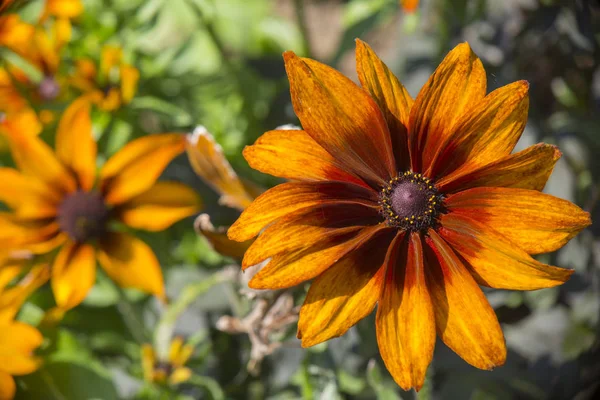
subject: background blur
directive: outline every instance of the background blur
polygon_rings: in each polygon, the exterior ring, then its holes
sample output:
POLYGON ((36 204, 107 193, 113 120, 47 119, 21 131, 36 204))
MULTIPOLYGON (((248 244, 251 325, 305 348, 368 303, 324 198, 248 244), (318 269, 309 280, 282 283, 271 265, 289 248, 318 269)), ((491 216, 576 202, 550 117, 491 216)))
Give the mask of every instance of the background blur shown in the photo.
MULTIPOLYGON (((488 72, 488 91, 520 79, 529 80, 531 101, 528 124, 518 149, 541 141, 558 145, 563 154, 545 191, 576 203, 592 213, 594 224, 557 253, 540 256, 542 261, 577 270, 567 285, 533 292, 486 291, 501 321, 510 351, 506 365, 489 373, 472 368, 438 341, 431 369, 433 385, 424 388, 423 393, 437 399, 587 399, 599 394, 600 367, 600 6, 593 0, 422 0, 414 12, 393 0, 84 0, 84 13, 73 20, 73 38, 60 55, 64 61, 84 56, 98 60, 103 44, 122 45, 126 59, 141 71, 138 91, 132 103, 114 112, 93 114, 102 157, 108 157, 134 137, 157 132, 191 132, 197 124, 207 127, 239 175, 265 188, 279 181, 249 169, 241 155, 242 148, 266 131, 284 124, 295 124, 281 54, 285 49, 326 62, 356 80, 353 40, 358 37, 369 43, 414 96, 445 54, 459 42, 468 41, 488 72)), ((250 294, 235 259, 221 255, 192 230, 193 219, 187 219, 165 232, 141 237, 157 252, 162 264, 171 305, 166 307, 154 299, 126 290, 129 302, 123 303, 112 285, 104 284, 102 276, 85 303, 68 313, 61 325, 43 332, 52 344, 43 351, 47 361, 40 371, 19 379, 18 398, 27 399, 316 399, 413 399, 416 394, 401 391, 390 378, 378 354, 372 314, 342 337, 306 350, 301 349, 295 335, 294 307, 302 303, 305 286, 286 293, 250 294), (175 332, 196 347, 188 366, 194 370, 193 378, 174 388, 143 381, 140 344, 147 342, 164 349, 175 332), (241 332, 248 328, 266 339, 260 343, 241 332), (263 318, 269 308, 270 326, 263 318)), ((218 194, 196 176, 183 155, 166 170, 166 177, 191 184, 204 196, 205 211, 216 226, 229 226, 240 212, 218 204, 218 194)), ((49 287, 37 292, 21 312, 20 319, 35 321, 52 300, 49 287)), ((22 16, 35 15, 35 1, 21 10, 22 16)))

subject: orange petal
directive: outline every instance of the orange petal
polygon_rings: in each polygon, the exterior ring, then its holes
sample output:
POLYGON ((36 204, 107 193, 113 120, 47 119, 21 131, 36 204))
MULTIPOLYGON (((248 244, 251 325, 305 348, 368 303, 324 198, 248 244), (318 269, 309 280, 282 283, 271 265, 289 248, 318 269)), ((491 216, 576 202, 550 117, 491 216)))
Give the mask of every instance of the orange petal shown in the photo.
POLYGON ((277 186, 260 195, 241 215, 235 223, 228 229, 228 237, 233 240, 242 242, 250 239, 257 235, 264 227, 289 214, 302 209, 314 207, 318 205, 341 203, 348 204, 352 203, 377 206, 377 194, 371 190, 358 186, 341 182, 289 182, 277 186))
MULTIPOLYGON (((48 265, 39 265, 34 267, 22 278, 13 286, 8 289, 4 289, 0 294, 0 321, 5 321, 13 319, 20 309, 25 301, 34 291, 47 282, 50 276, 50 269, 48 265)), ((26 266, 27 260, 22 260, 19 266, 21 270, 26 266)), ((0 269, 3 271, 13 266, 5 266, 0 269)))
POLYGON ((527 121, 529 102, 528 91, 529 85, 527 81, 519 81, 494 90, 482 100, 467 114, 462 117, 453 129, 452 134, 447 137, 446 142, 441 148, 439 156, 426 172, 430 176, 446 175, 455 170, 464 171, 482 167, 510 154, 514 148, 523 131, 527 121))
POLYGON ((366 243, 373 238, 379 238, 389 232, 385 225, 377 225, 364 228, 358 231, 332 237, 323 238, 320 242, 308 247, 302 247, 291 252, 279 254, 271 259, 268 264, 255 274, 248 284, 252 289, 279 289, 291 287, 318 276, 343 257, 366 243))
POLYGON ((10 400, 14 398, 16 391, 16 385, 13 377, 9 374, 1 370, 0 371, 0 399, 10 400))
POLYGON ((369 95, 350 80, 332 68, 313 60, 298 57, 292 52, 284 52, 285 65, 290 84, 291 97, 295 112, 307 133, 328 152, 343 165, 345 170, 353 173, 372 185, 379 186, 397 173, 391 146, 390 135, 384 118, 378 106, 369 95))
POLYGON ((574 271, 543 264, 535 260, 523 250, 490 227, 458 213, 453 212, 442 217, 440 233, 445 240, 468 262, 479 284, 501 289, 524 290, 533 290, 557 286, 567 281, 574 271))
POLYGON ((25 355, 33 351, 41 345, 43 341, 43 337, 37 329, 30 325, 16 321, 7 321, 5 322, 0 322, 0 326, 2 330, 2 334, 0 334, 0 354, 4 351, 12 351, 17 353, 21 353, 25 355))
POLYGON ((57 212, 57 206, 61 199, 58 193, 54 191, 42 182, 32 177, 28 177, 16 170, 11 168, 0 168, 0 200, 13 209, 19 217, 26 218, 43 218, 54 217, 57 212))
POLYGON ((134 67, 129 65, 122 65, 120 68, 121 92, 121 96, 123 104, 128 104, 133 98, 136 92, 139 78, 140 75, 138 70, 134 67))
POLYGON ((417 97, 411 109, 409 139, 412 167, 414 171, 421 172, 430 165, 435 155, 448 136, 454 132, 454 127, 461 117, 473 110, 486 95, 486 75, 482 64, 478 57, 473 53, 467 43, 460 43, 448 54, 423 87, 417 97))
POLYGON ((89 191, 93 187, 96 174, 96 162, 97 146, 93 137, 92 126, 90 115, 90 104, 87 98, 81 96, 71 104, 65 111, 60 121, 56 136, 56 154, 60 161, 77 175, 81 190, 89 191))
POLYGON ((99 72, 101 79, 109 80, 112 70, 120 65, 122 60, 122 48, 115 46, 104 46, 102 50, 101 58, 100 63, 100 70, 99 72))
POLYGON ((438 334, 444 342, 448 346, 468 363, 478 368, 490 370, 497 366, 503 365, 506 359, 506 347, 502 331, 494 311, 473 278, 452 250, 446 243, 435 231, 430 229, 426 239, 428 246, 426 250, 426 277, 432 300, 438 334))
POLYGON ((52 275, 51 284, 55 299, 58 307, 64 310, 70 309, 80 304, 85 298, 91 289, 95 282, 96 274, 96 260, 93 247, 87 244, 80 244, 69 242, 62 247, 57 255, 52 268, 52 275))
POLYGON ((43 247, 50 242, 54 242, 59 235, 59 224, 51 220, 44 219, 40 220, 23 220, 10 213, 0 213, 0 239, 4 249, 20 249, 25 248, 29 251, 39 254, 44 253, 33 249, 39 245, 43 247))
POLYGON ((165 299, 165 294, 163 278, 159 263, 152 249, 142 241, 133 236, 122 233, 112 233, 99 241, 98 259, 101 265, 106 272, 116 283, 125 288, 129 287, 136 288, 142 291, 153 294, 161 299, 165 299))
POLYGON ((369 45, 359 39, 356 39, 356 60, 358 77, 363 88, 367 90, 377 103, 384 115, 391 135, 392 145, 398 170, 410 170, 410 163, 408 145, 408 129, 410 110, 414 101, 408 92, 386 65, 382 62, 369 45))
POLYGON ((509 155, 474 171, 465 171, 461 174, 452 174, 445 176, 436 182, 436 186, 445 194, 476 187, 511 187, 542 191, 556 163, 562 154, 556 146, 545 144, 537 144, 515 154, 509 155))
POLYGON ((413 387, 418 391, 423 385, 427 369, 433 357, 436 334, 435 321, 432 303, 425 279, 425 270, 421 240, 418 233, 411 233, 406 246, 402 246, 402 237, 400 233, 390 247, 386 261, 387 269, 379 302, 376 319, 377 340, 381 355, 388 370, 394 379, 405 391, 413 387))
POLYGON ((302 347, 309 347, 329 339, 343 335, 347 330, 372 312, 378 300, 382 287, 385 270, 384 259, 390 242, 393 236, 389 234, 369 241, 347 255, 331 266, 315 279, 310 288, 300 311, 298 325, 298 336, 302 341, 302 347))
POLYGON ((149 189, 155 182, 171 160, 184 151, 185 147, 185 135, 173 133, 166 134, 149 135, 130 142, 108 160, 100 172, 102 190, 105 195, 105 201, 111 205, 120 204, 149 189))
POLYGON ((74 18, 80 15, 83 11, 83 5, 81 0, 46 0, 46 4, 45 11, 44 15, 50 15, 58 17, 67 18, 74 18))
POLYGON ((198 212, 202 206, 202 202, 197 193, 186 185, 178 182, 166 182, 162 181, 156 183, 146 191, 132 198, 117 208, 116 212, 119 219, 126 224, 137 229, 142 229, 150 231, 160 231, 166 229, 176 222, 182 219, 198 212))
POLYGON ((239 242, 231 240, 227 237, 226 228, 220 227, 216 229, 211 222, 208 214, 201 214, 196 219, 194 225, 198 233, 204 236, 213 249, 222 255, 242 260, 244 254, 252 243, 254 241, 239 242))
POLYGON ((580 231, 591 224, 590 215, 571 202, 533 190, 510 188, 473 188, 450 196, 445 202, 451 213, 470 218, 498 232, 506 239, 530 254, 536 254, 554 251, 563 246, 580 231))
POLYGON ((370 225, 377 225, 380 221, 381 217, 376 209, 356 204, 334 204, 330 205, 321 205, 308 209, 300 210, 283 218, 265 230, 247 250, 242 261, 242 269, 259 263, 275 255, 308 247, 326 239, 355 231, 370 225))
POLYGON ((203 126, 199 126, 194 129, 193 134, 187 135, 186 139, 186 150, 191 166, 199 177, 221 195, 219 203, 242 210, 249 206, 254 198, 246 189, 244 185, 227 160, 220 145, 216 143, 212 135, 203 126))
POLYGON ((362 180, 345 170, 344 166, 315 141, 312 137, 302 130, 275 130, 264 133, 254 144, 245 148, 243 154, 251 167, 264 173, 283 178, 305 181, 340 181, 351 182, 363 186, 367 186, 362 180), (280 162, 285 158, 285 163, 280 162))
POLYGON ((10 130, 6 132, 8 137, 13 158, 17 166, 24 174, 41 180, 50 187, 58 191, 67 192, 74 192, 77 188, 77 184, 75 179, 66 166, 62 164, 48 145, 36 136, 24 135, 19 132, 14 132, 10 130))

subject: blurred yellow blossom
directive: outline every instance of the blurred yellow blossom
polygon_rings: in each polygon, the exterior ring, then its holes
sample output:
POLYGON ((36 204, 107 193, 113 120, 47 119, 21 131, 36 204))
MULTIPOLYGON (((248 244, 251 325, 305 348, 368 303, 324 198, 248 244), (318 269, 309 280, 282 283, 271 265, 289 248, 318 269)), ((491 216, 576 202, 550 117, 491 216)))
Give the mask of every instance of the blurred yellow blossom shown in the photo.
POLYGON ((167 359, 161 359, 150 344, 146 344, 142 345, 142 364, 145 381, 163 384, 176 385, 186 381, 192 376, 192 371, 188 368, 185 365, 193 353, 194 347, 189 344, 184 344, 183 338, 179 337, 175 337, 171 343, 167 359))
POLYGON ((71 84, 76 88, 83 92, 83 96, 87 97, 100 108, 105 111, 113 111, 130 102, 134 96, 137 89, 137 85, 139 78, 139 72, 135 67, 123 62, 122 49, 112 46, 107 46, 103 48, 99 68, 91 59, 81 59, 76 62, 76 70, 74 74, 71 78, 71 84))

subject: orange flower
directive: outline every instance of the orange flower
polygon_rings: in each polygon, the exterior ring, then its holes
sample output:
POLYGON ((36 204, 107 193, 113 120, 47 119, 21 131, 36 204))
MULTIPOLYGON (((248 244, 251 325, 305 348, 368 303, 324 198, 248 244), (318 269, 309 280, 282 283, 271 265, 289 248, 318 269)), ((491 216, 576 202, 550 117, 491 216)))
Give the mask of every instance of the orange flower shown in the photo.
POLYGON ((84 59, 78 61, 76 67, 76 71, 71 80, 73 86, 82 91, 84 96, 88 98, 104 111, 112 111, 131 101, 134 96, 137 89, 137 83, 139 79, 139 71, 131 65, 127 64, 122 61, 122 51, 119 47, 105 46, 102 53, 99 70, 96 68, 96 64, 92 60, 84 59))
POLYGON ((123 223, 131 228, 158 231, 165 229, 175 222, 198 211, 201 205, 199 197, 189 188, 179 182, 155 182, 169 162, 185 149, 185 136, 176 133, 146 136, 129 143, 102 166, 97 184, 96 163, 96 144, 93 139, 89 102, 79 98, 66 110, 58 126, 55 152, 38 137, 13 130, 6 131, 14 160, 18 169, 0 168, 0 199, 14 211, 0 215, 0 235, 2 250, 25 249, 36 254, 44 254, 60 247, 52 266, 52 287, 58 307, 68 309, 80 304, 95 282, 96 258, 108 275, 123 287, 134 287, 164 298, 163 278, 158 261, 150 248, 135 236, 115 230, 115 222, 123 223))
POLYGON ((49 16, 53 16, 60 19, 72 19, 77 17, 82 14, 83 10, 83 5, 81 0, 46 0, 44 10, 41 17, 42 20, 46 19, 49 16))
POLYGON ((504 289, 533 290, 563 284, 574 271, 542 264, 529 255, 557 250, 590 223, 589 215, 571 203, 540 192, 561 153, 553 145, 539 144, 517 153, 511 153, 524 128, 528 109, 528 84, 522 80, 486 94, 486 75, 481 62, 465 42, 452 49, 414 100, 367 44, 357 41, 357 69, 362 88, 331 68, 287 51, 284 55, 293 106, 305 130, 267 132, 243 153, 251 166, 263 172, 294 181, 271 188, 249 206, 228 232, 230 239, 246 241, 265 229, 244 255, 243 268, 271 259, 248 284, 255 289, 280 289, 314 279, 300 313, 297 335, 307 347, 341 335, 378 305, 376 320, 377 337, 382 358, 397 383, 405 389, 422 387, 426 369, 432 358, 436 334, 465 361, 483 370, 504 364, 507 350, 498 320, 478 285, 504 289))
POLYGON ((32 356, 32 352, 42 344, 43 338, 39 331, 31 326, 20 322, 8 320, 6 321, 0 320, 0 399, 5 400, 9 400, 14 398, 16 387, 12 375, 24 375, 32 373, 38 368, 40 364, 39 360, 32 356))
POLYGON ((149 382, 154 382, 162 384, 177 385, 186 381, 192 376, 192 370, 184 366, 194 352, 194 346, 185 343, 181 337, 175 337, 171 343, 168 356, 163 358, 157 355, 155 351, 151 345, 147 344, 142 345, 142 363, 144 375, 144 379, 149 382))

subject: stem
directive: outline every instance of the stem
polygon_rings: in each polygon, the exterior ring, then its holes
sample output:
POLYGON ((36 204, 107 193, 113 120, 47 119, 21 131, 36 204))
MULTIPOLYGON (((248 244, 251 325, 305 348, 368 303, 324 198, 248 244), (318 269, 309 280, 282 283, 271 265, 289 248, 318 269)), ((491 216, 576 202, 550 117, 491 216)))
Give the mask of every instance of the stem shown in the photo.
POLYGON ((116 289, 119 295, 119 301, 117 304, 117 308, 122 317, 123 320, 135 341, 140 344, 148 343, 148 335, 146 334, 146 330, 142 321, 138 317, 133 307, 122 288, 113 282, 116 289))
POLYGON ((198 375, 192 375, 188 381, 191 384, 202 388, 209 392, 211 396, 212 400, 225 400, 225 395, 218 382, 211 378, 198 375))
POLYGON ((297 23, 301 33, 304 47, 303 51, 306 57, 310 58, 312 54, 310 39, 308 28, 306 22, 306 15, 304 5, 304 0, 294 0, 294 4, 295 8, 297 23))
POLYGON ((176 322, 180 315, 201 295, 205 293, 216 284, 223 282, 231 278, 232 274, 230 269, 217 272, 205 279, 195 284, 189 285, 184 288, 180 295, 168 308, 162 316, 156 328, 154 342, 155 340, 155 348, 158 350, 159 356, 168 354, 168 351, 176 322))
POLYGON ((40 371, 40 375, 43 381, 48 385, 49 391, 52 395, 52 397, 58 400, 67 400, 67 399, 60 391, 56 385, 56 384, 53 378, 48 372, 47 370, 43 369, 40 371))

